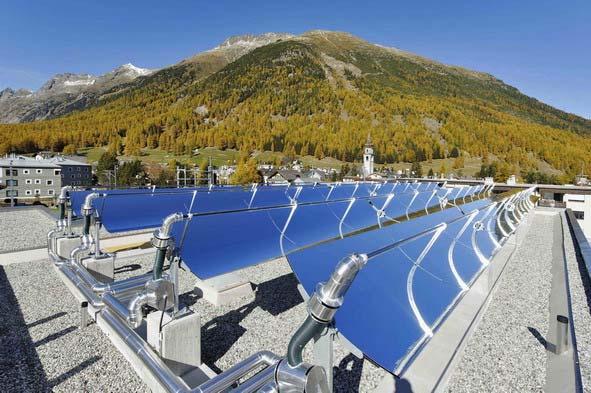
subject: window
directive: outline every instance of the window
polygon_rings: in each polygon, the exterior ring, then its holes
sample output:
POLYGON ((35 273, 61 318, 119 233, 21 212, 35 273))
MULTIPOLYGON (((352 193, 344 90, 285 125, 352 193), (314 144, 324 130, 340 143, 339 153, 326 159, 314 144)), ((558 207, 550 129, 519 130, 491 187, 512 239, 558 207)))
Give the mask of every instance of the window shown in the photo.
POLYGON ((77 171, 81 171, 81 167, 76 167, 77 171))
POLYGON ((72 167, 68 167, 68 171, 71 172, 72 171, 72 167))
POLYGON ((6 185, 9 187, 19 186, 18 185, 18 180, 14 179, 9 179, 6 181, 6 185))
POLYGON ((49 189, 48 191, 48 195, 54 195, 55 191, 53 189, 49 189))
POLYGON ((31 179, 25 179, 25 184, 29 185, 32 184, 33 180, 31 179))
POLYGON ((29 196, 32 195, 32 191, 30 190, 25 190, 25 195, 29 196))
POLYGON ((77 177, 80 178, 81 176, 80 172, 78 175, 77 173, 77 177))
POLYGON ((36 169, 36 174, 42 174, 43 170, 42 172, 42 169, 36 169))
POLYGON ((84 171, 87 172, 89 171, 89 167, 84 167, 84 171))
POLYGON ((30 174, 30 170, 28 169, 23 169, 23 174, 26 175, 30 174))
POLYGON ((48 180, 50 179, 46 180, 46 185, 51 186, 49 185, 53 185, 53 180, 48 180))
POLYGON ((35 195, 41 195, 41 190, 39 189, 35 189, 34 192, 35 195))
POLYGON ((73 173, 72 175, 69 176, 73 179, 75 176, 73 173))
POLYGON ((575 218, 580 220, 584 220, 584 212, 582 211, 573 211, 575 218))
POLYGON ((61 174, 61 170, 59 169, 55 169, 54 171, 54 175, 57 176, 61 174))
POLYGON ((6 190, 6 196, 9 197, 18 197, 18 190, 6 190))
POLYGON ((41 179, 35 179, 35 184, 41 184, 41 179))
MULTIPOLYGON (((18 170, 14 169, 12 169, 12 176, 18 176, 18 170)), ((11 176, 11 171, 10 169, 6 169, 5 174, 6 172, 6 176, 11 176)))

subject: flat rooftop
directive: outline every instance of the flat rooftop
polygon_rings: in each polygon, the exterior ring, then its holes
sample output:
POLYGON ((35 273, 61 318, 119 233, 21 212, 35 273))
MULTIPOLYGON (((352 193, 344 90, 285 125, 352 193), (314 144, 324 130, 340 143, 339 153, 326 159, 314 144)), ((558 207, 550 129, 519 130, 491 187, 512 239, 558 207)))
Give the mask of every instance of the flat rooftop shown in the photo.
MULTIPOLYGON (((563 210, 536 208, 529 215, 517 236, 485 305, 473 323, 437 391, 461 392, 512 391, 552 391, 565 375, 555 370, 556 357, 552 352, 555 332, 554 319, 561 300, 557 299, 556 267, 562 263, 576 338, 576 356, 579 361, 582 386, 585 391, 591 390, 591 326, 589 278, 563 210)), ((44 248, 45 232, 54 225, 47 211, 39 209, 0 209, 0 319, 0 385, 3 391, 81 391, 137 392, 149 390, 95 323, 82 330, 78 328, 80 313, 77 302, 55 272, 44 248)), ((201 316, 202 359, 216 372, 223 371, 257 351, 270 350, 278 354, 284 354, 291 335, 307 315, 306 305, 297 288, 298 283, 285 259, 277 259, 239 272, 257 286, 254 296, 223 306, 215 307, 194 293, 195 276, 180 271, 181 300, 201 316)), ((337 344, 334 359, 334 389, 339 392, 372 391, 383 386, 383 379, 390 374, 368 361, 357 358, 337 344)), ((150 248, 121 252, 116 259, 116 279, 150 271, 154 253, 150 248)), ((395 381, 396 391, 423 391, 403 378, 395 381)), ((306 356, 311 357, 311 348, 307 348, 306 356)))

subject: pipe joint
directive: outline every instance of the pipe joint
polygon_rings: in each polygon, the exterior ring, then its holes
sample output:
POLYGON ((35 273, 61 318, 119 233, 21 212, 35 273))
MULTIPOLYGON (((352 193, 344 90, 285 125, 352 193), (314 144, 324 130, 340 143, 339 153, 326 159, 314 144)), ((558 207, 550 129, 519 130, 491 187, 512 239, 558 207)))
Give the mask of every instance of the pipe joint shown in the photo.
POLYGON ((61 205, 61 203, 66 203, 66 202, 68 198, 68 192, 72 190, 72 187, 68 185, 69 186, 63 186, 60 191, 60 193, 58 197, 58 201, 61 205))
POLYGON ((101 194, 94 192, 87 195, 81 208, 81 213, 85 216, 87 216, 92 215, 93 211, 92 201, 100 197, 102 195, 101 194))
POLYGON ((368 259, 367 255, 363 254, 352 254, 339 262, 328 281, 318 285, 315 295, 321 303, 331 308, 339 308, 343 302, 343 297, 349 288, 358 273, 365 265, 368 259))
POLYGON ((276 380, 276 384, 280 393, 328 393, 332 390, 330 390, 326 374, 323 368, 319 366, 302 363, 294 367, 290 366, 287 360, 282 360, 277 366, 275 375, 276 380))

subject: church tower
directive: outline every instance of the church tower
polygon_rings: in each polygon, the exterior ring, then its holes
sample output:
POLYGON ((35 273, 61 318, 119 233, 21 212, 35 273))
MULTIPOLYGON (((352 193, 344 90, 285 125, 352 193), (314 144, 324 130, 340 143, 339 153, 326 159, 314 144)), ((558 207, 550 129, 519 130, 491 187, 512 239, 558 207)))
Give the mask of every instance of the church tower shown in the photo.
POLYGON ((371 140, 370 134, 368 134, 367 140, 364 148, 363 165, 363 174, 366 179, 368 177, 374 173, 374 157, 373 146, 371 140))

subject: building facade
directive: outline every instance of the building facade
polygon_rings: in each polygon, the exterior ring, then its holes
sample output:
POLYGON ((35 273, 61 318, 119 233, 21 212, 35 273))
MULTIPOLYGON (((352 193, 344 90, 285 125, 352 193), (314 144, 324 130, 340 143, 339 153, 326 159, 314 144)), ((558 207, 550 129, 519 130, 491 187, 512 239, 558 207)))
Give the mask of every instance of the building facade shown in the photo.
POLYGON ((92 173, 91 166, 85 163, 69 159, 59 156, 47 159, 39 155, 34 158, 16 155, 0 158, 0 200, 4 201, 12 199, 26 202, 41 198, 53 198, 57 196, 62 186, 68 185, 79 187, 84 187, 92 185, 92 173))
POLYGON ((61 182, 62 186, 87 187, 92 186, 92 170, 91 165, 78 161, 66 158, 62 156, 57 156, 47 160, 61 167, 61 182))
POLYGON ((59 194, 62 182, 61 177, 62 168, 48 160, 39 160, 27 157, 13 156, 0 159, 0 198, 3 200, 17 199, 18 200, 33 200, 37 198, 52 198, 59 194))

